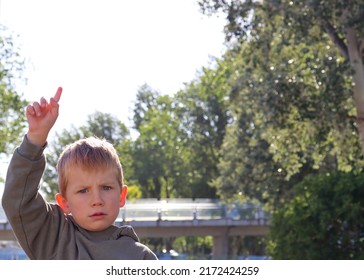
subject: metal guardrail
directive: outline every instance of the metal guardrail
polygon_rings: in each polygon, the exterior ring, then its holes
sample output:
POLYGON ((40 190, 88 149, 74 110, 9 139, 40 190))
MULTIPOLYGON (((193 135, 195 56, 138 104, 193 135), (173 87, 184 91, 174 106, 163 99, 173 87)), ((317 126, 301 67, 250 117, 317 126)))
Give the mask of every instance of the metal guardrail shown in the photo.
POLYGON ((158 220, 165 221, 178 221, 201 220, 218 220, 222 219, 243 220, 269 220, 270 216, 262 207, 251 204, 238 205, 234 205, 230 208, 226 205, 221 203, 217 200, 202 199, 198 200, 179 199, 177 200, 145 200, 128 203, 120 210, 118 221, 154 221, 158 220))

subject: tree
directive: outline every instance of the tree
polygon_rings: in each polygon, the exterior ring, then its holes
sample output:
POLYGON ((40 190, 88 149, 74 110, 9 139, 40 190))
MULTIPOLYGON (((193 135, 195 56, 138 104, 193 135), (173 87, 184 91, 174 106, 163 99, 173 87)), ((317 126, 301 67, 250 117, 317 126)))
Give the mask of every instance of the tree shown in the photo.
MULTIPOLYGON (((355 125, 358 130, 362 153, 364 153, 364 65, 363 61, 364 47, 364 23, 362 20, 364 16, 364 3, 359 0, 343 1, 339 0, 333 1, 308 0, 295 2, 290 0, 276 1, 267 0, 263 1, 235 1, 213 0, 203 0, 199 2, 203 11, 208 14, 219 12, 225 13, 227 20, 227 24, 225 28, 227 41, 236 41, 241 42, 259 37, 264 40, 260 31, 271 25, 277 16, 282 18, 281 24, 275 27, 283 33, 286 39, 288 34, 295 39, 295 43, 305 42, 309 45, 320 41, 325 43, 329 38, 343 58, 350 66, 353 83, 352 84, 353 93, 356 110, 355 119, 356 117, 355 125), (326 33, 326 36, 316 36, 322 31, 326 33)), ((316 65, 322 62, 317 60, 316 65)))
POLYGON ((24 68, 24 63, 14 42, 13 37, 8 29, 2 25, 0 25, 1 36, 0 39, 0 153, 7 153, 10 149, 13 149, 16 144, 19 143, 23 135, 25 116, 22 109, 26 106, 26 102, 22 98, 17 92, 15 86, 16 82, 21 81, 22 75, 24 68))
POLYGON ((177 197, 187 197, 191 195, 189 187, 186 183, 187 175, 190 170, 187 160, 188 156, 185 147, 186 138, 180 128, 176 104, 170 96, 166 95, 161 95, 145 84, 139 89, 134 110, 134 123, 139 135, 135 141, 134 156, 134 164, 135 174, 142 188, 144 197, 166 198, 177 197))
POLYGON ((185 133, 187 147, 190 151, 189 165, 191 172, 187 174, 189 186, 193 191, 193 197, 200 197, 217 198, 216 187, 212 184, 219 174, 218 166, 221 156, 220 150, 226 133, 226 128, 231 119, 231 113, 229 109, 229 101, 228 97, 229 91, 228 77, 230 76, 230 70, 225 61, 216 59, 214 68, 209 69, 203 68, 199 76, 193 81, 187 85, 185 89, 177 93, 175 98, 178 105, 180 122, 181 128, 185 133))
POLYGON ((229 78, 230 90, 229 94, 233 121, 228 127, 221 152, 222 156, 219 166, 221 176, 213 183, 219 187, 219 194, 226 199, 239 193, 265 201, 269 200, 276 208, 295 195, 291 188, 307 175, 338 169, 347 172, 360 169, 362 164, 358 134, 356 128, 355 110, 350 79, 350 65, 340 55, 327 35, 323 35, 318 25, 306 26, 306 37, 286 23, 287 18, 283 12, 272 8, 272 1, 255 2, 249 1, 201 1, 216 5, 208 7, 215 11, 221 8, 227 13, 228 23, 226 29, 231 45, 224 58, 231 69, 229 78))
POLYGON ((163 194, 169 197, 216 198, 216 189, 211 183, 218 175, 217 164, 220 158, 219 151, 225 135, 225 128, 230 119, 230 113, 228 109, 228 98, 227 83, 228 69, 223 61, 216 60, 216 68, 211 69, 203 68, 199 76, 182 90, 172 96, 164 96, 145 85, 140 88, 138 94, 134 112, 134 122, 139 134, 136 144, 135 164, 139 164, 136 168, 140 182, 148 194, 158 198, 163 194))
POLYGON ((272 216, 270 234, 269 249, 269 255, 276 259, 363 259, 364 255, 364 202, 364 174, 334 172, 315 176, 309 176, 295 186, 296 197, 280 209, 276 210, 272 216))
POLYGON ((58 191, 58 182, 56 168, 59 157, 65 146, 83 138, 94 136, 105 139, 112 144, 113 144, 119 155, 121 163, 123 167, 124 175, 126 182, 133 176, 131 151, 132 143, 127 127, 113 115, 106 113, 96 112, 89 116, 86 124, 78 128, 73 126, 68 130, 64 130, 60 133, 56 133, 55 140, 50 143, 47 151, 47 167, 43 179, 43 189, 52 199, 58 191))

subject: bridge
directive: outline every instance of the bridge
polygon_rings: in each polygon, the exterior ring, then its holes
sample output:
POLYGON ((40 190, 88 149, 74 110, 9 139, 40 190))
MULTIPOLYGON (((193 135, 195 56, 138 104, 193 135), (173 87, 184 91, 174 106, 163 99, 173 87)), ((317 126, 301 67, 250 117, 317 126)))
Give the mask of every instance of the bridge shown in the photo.
MULTIPOLYGON (((172 199, 168 200, 146 199, 143 199, 132 202, 128 202, 124 207, 120 209, 119 215, 116 221, 116 225, 132 225, 140 238, 165 237, 194 236, 213 236, 213 258, 227 258, 228 238, 231 236, 258 236, 267 235, 269 228, 269 214, 262 209, 262 207, 252 204, 234 205, 230 207, 221 203, 217 200, 201 199, 172 199)), ((16 240, 2 208, 0 206, 0 240, 16 240)))

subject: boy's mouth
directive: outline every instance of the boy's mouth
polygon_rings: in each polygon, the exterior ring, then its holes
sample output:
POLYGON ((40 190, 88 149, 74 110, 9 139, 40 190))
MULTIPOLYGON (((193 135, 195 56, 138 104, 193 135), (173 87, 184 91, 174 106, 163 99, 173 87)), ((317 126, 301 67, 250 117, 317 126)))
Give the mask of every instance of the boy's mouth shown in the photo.
POLYGON ((101 217, 107 215, 105 213, 101 212, 95 212, 97 213, 93 213, 90 217, 101 217))

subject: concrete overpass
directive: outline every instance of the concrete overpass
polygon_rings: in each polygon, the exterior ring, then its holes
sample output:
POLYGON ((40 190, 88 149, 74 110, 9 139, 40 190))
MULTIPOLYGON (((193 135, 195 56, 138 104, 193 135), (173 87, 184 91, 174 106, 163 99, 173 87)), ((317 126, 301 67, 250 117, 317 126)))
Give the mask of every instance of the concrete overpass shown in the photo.
MULTIPOLYGON (((252 204, 236 205, 231 206, 230 208, 216 200, 208 200, 204 199, 196 200, 183 199, 175 200, 163 200, 147 199, 128 203, 125 207, 120 210, 120 214, 116 222, 117 225, 130 225, 134 227, 137 233, 140 238, 165 237, 194 236, 213 236, 213 257, 219 259, 227 257, 228 243, 229 236, 262 236, 267 234, 269 229, 269 215, 260 207, 252 204)), ((15 237, 7 221, 2 209, 0 207, 0 240, 15 240, 15 237)))

